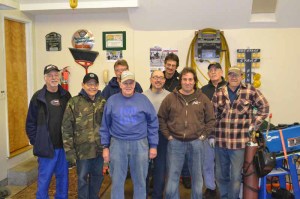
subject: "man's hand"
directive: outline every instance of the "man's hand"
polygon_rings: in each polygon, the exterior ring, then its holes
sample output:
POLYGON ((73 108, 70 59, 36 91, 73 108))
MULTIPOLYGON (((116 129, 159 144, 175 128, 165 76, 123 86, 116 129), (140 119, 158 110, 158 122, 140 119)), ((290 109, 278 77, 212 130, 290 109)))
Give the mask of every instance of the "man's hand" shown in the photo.
POLYGON ((205 140, 206 137, 203 135, 202 135, 198 138, 202 141, 205 140))
POLYGON ((155 148, 150 148, 149 153, 149 159, 154 159, 157 155, 157 149, 155 148))
POLYGON ((173 136, 170 135, 168 138, 168 141, 173 140, 173 136))
POLYGON ((209 145, 213 148, 215 147, 215 138, 209 138, 208 141, 209 145))
POLYGON ((110 161, 109 154, 109 148, 104 148, 103 151, 103 156, 104 162, 109 162, 110 161))

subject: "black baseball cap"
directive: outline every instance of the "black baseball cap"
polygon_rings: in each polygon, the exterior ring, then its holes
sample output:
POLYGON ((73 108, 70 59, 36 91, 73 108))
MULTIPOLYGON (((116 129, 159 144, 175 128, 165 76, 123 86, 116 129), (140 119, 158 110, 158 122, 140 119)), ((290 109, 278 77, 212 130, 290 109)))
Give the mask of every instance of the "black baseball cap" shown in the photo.
POLYGON ((88 73, 84 76, 83 81, 84 84, 90 80, 93 79, 98 83, 99 83, 99 80, 97 75, 93 73, 88 73))
POLYGON ((44 74, 47 74, 51 72, 51 71, 55 71, 59 72, 60 71, 57 66, 50 64, 46 66, 45 66, 44 70, 44 74))
POLYGON ((217 62, 213 63, 212 63, 208 65, 208 70, 212 67, 213 67, 217 68, 222 69, 221 65, 217 62))

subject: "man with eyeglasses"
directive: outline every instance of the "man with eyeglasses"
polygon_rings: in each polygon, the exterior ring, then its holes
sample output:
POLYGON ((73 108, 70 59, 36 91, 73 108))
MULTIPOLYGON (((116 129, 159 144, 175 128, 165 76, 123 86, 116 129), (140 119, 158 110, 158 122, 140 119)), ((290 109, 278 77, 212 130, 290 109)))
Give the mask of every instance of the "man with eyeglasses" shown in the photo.
POLYGON ((263 121, 268 115, 269 109, 269 105, 266 99, 260 91, 249 84, 247 85, 242 82, 242 72, 240 68, 236 67, 231 67, 228 71, 228 84, 222 87, 215 92, 212 100, 214 108, 216 120, 215 134, 216 140, 215 146, 216 164, 216 180, 220 193, 220 199, 235 199, 239 198, 240 187, 242 176, 241 174, 244 161, 244 155, 246 144, 249 140, 248 133, 250 129, 258 130, 263 121), (257 110, 255 114, 253 109, 257 110))
MULTIPOLYGON (((122 59, 118 60, 117 60, 114 65, 114 70, 116 77, 113 77, 106 86, 101 93, 104 98, 107 99, 111 96, 121 91, 120 87, 121 75, 123 71, 125 71, 129 70, 129 66, 126 60, 122 59)), ((142 93, 144 91, 138 82, 136 82, 134 90, 136 92, 142 93)))
POLYGON ((124 199, 124 185, 129 164, 131 175, 134 190, 133 199, 146 199, 146 180, 148 169, 149 159, 155 158, 157 154, 158 136, 158 121, 156 112, 152 104, 146 96, 136 92, 134 90, 136 84, 134 74, 129 71, 124 71, 121 76, 121 82, 120 84, 121 92, 114 95, 108 99, 105 107, 101 126, 99 132, 101 136, 101 142, 104 146, 103 153, 104 162, 110 162, 110 173, 112 181, 111 192, 111 199, 124 199))
MULTIPOLYGON (((215 176, 215 154, 214 147, 215 143, 215 139, 214 135, 209 137, 204 142, 204 147, 203 170, 203 175, 206 188, 205 192, 204 194, 205 198, 209 198, 212 199, 217 197, 216 191, 215 176)), ((204 94, 211 100, 216 90, 223 86, 227 83, 222 75, 223 75, 223 71, 221 65, 218 63, 211 63, 208 67, 208 75, 210 79, 207 85, 203 86, 201 89, 204 94)))
MULTIPOLYGON (((159 130, 159 142, 157 148, 157 156, 154 160, 153 162, 154 166, 152 178, 153 186, 152 199, 162 199, 163 197, 163 193, 165 184, 166 168, 166 161, 167 143, 167 139, 163 136, 161 132, 159 130)), ((149 89, 142 93, 146 95, 153 105, 155 109, 156 113, 158 112, 160 105, 163 100, 170 92, 166 90, 163 88, 165 81, 164 73, 162 71, 157 70, 153 71, 151 75, 150 80, 151 85, 149 89)), ((148 173, 148 177, 150 178, 151 177, 148 173)), ((149 182, 149 180, 146 181, 149 182)))
POLYGON ((33 145, 33 154, 38 157, 38 176, 36 198, 39 199, 49 198, 48 191, 52 175, 55 174, 56 178, 56 191, 55 198, 68 199, 68 166, 63 145, 61 127, 63 115, 68 101, 71 97, 70 93, 62 88, 59 84, 59 70, 57 66, 53 65, 47 65, 44 69, 44 79, 45 83, 44 87, 36 92, 31 98, 27 115, 26 126, 26 132, 31 144, 33 145))
POLYGON ((72 165, 77 165, 78 189, 78 199, 98 199, 100 188, 104 178, 102 172, 103 162, 102 151, 102 147, 100 142, 99 129, 102 120, 103 110, 104 112, 105 99, 101 96, 101 92, 98 90, 99 84, 98 76, 93 73, 89 73, 84 76, 81 90, 77 96, 71 98, 68 103, 64 115, 62 125, 62 132, 64 147, 68 162, 72 165))

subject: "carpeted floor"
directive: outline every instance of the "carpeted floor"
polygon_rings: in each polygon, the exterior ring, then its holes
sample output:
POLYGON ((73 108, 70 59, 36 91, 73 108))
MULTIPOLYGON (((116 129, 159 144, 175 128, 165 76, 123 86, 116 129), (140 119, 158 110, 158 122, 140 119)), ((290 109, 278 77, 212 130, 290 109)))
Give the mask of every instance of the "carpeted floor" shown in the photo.
MULTIPOLYGON (((69 191, 68 196, 69 194, 69 199, 77 199, 77 179, 76 168, 74 168, 69 170, 69 191)), ((24 189, 15 195, 10 198, 14 199, 35 199, 35 195, 37 187, 37 182, 34 182, 34 183, 24 189)), ((103 183, 100 190, 100 197, 102 196, 109 187, 111 183, 110 177, 107 175, 105 175, 103 183)), ((55 194, 55 179, 54 176, 51 182, 49 190, 49 195, 52 199, 55 194)))

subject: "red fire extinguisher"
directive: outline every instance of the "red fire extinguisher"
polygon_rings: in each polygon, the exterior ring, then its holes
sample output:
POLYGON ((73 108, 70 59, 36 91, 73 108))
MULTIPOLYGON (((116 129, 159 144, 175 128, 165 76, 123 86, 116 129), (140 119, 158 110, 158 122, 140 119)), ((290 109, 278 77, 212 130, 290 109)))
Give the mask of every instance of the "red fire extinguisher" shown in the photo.
POLYGON ((69 67, 68 66, 64 67, 61 71, 61 85, 64 89, 68 91, 69 87, 68 85, 69 79, 69 75, 70 73, 67 68, 69 67))

